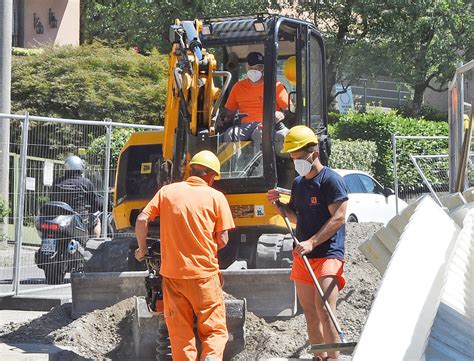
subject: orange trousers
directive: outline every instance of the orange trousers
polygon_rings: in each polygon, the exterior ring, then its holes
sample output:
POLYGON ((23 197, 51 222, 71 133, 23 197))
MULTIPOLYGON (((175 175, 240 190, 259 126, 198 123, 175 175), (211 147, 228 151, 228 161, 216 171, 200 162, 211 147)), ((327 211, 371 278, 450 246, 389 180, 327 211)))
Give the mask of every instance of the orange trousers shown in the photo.
POLYGON ((172 279, 164 277, 162 285, 163 291, 164 315, 170 338, 172 357, 173 361, 179 361, 198 360, 198 356, 194 331, 194 315, 197 319, 197 328, 202 347, 201 354, 201 361, 209 356, 217 360, 222 360, 224 349, 228 339, 225 308, 222 290, 222 279, 220 273, 207 278, 193 279, 172 279))

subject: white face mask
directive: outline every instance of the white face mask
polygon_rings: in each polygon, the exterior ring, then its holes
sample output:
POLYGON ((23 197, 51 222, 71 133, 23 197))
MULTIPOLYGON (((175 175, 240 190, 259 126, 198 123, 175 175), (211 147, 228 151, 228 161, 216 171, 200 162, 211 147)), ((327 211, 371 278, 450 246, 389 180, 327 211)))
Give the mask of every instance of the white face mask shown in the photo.
POLYGON ((308 162, 308 158, 310 158, 312 154, 311 154, 305 159, 295 159, 293 160, 296 172, 301 176, 305 176, 311 171, 312 167, 312 162, 308 162))
POLYGON ((261 79, 263 75, 261 71, 253 69, 251 69, 247 71, 247 76, 251 82, 257 82, 261 79))

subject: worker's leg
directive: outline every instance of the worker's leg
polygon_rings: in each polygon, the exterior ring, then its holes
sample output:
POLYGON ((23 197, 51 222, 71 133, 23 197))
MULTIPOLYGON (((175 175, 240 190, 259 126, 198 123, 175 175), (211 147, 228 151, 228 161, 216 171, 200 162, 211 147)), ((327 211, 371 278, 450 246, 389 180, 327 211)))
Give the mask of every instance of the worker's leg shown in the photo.
POLYGON ((172 355, 173 361, 186 361, 190 360, 195 361, 197 358, 197 352, 193 328, 194 328, 194 315, 192 307, 190 303, 184 295, 191 292, 192 285, 189 280, 184 280, 170 279, 164 277, 162 285, 164 296, 163 302, 164 304, 164 315, 170 338, 172 355))
POLYGON ((208 278, 194 280, 194 291, 190 297, 197 319, 198 334, 201 341, 202 348, 200 360, 216 360, 222 360, 224 351, 228 338, 224 300, 222 291, 221 276, 216 274, 208 278))
MULTIPOLYGON (((303 310, 307 325, 308 339, 309 337, 310 344, 317 344, 324 343, 323 329, 320 321, 318 317, 318 313, 316 308, 315 289, 312 285, 307 283, 295 281, 296 288, 298 299, 303 309, 303 310)), ((313 355, 318 356, 325 357, 327 353, 316 353, 313 355)))
MULTIPOLYGON (((341 342, 339 335, 332 321, 331 320, 320 296, 316 294, 315 302, 318 315, 317 317, 322 326, 324 339, 324 343, 337 343, 341 342)), ((320 285, 332 311, 335 317, 337 296, 339 291, 338 284, 338 280, 337 276, 326 276, 318 279, 320 285)), ((332 351, 334 352, 328 352, 328 358, 337 360, 339 356, 339 352, 332 351)))
MULTIPOLYGON (((96 225, 94 226, 93 233, 94 237, 99 238, 100 238, 101 234, 101 221, 99 218, 96 222, 96 225)), ((106 237, 106 235, 103 236, 106 237)))

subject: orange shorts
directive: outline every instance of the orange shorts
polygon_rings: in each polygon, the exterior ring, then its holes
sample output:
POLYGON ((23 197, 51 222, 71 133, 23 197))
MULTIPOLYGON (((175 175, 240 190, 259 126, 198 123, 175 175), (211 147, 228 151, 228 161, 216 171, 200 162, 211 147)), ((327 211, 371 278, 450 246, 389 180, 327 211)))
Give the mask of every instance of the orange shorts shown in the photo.
MULTIPOLYGON (((338 287, 340 291, 343 288, 346 282, 344 274, 344 261, 332 258, 318 258, 314 259, 308 259, 309 262, 317 279, 327 276, 335 276, 338 281, 338 287)), ((313 281, 306 267, 302 258, 293 250, 293 264, 290 279, 296 282, 301 282, 313 285, 313 281)))

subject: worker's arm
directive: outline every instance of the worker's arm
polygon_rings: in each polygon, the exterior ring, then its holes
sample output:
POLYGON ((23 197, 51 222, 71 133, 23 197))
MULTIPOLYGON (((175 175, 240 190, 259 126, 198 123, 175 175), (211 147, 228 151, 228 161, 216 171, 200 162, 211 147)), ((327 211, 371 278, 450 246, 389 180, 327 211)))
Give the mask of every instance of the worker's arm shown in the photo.
POLYGON ((223 231, 217 232, 214 234, 214 238, 218 246, 218 249, 221 249, 227 245, 229 239, 227 230, 223 231))
POLYGON ((314 248, 327 241, 332 237, 345 222, 345 216, 347 204, 346 200, 342 201, 338 201, 327 206, 329 210, 331 216, 325 224, 321 228, 317 233, 307 240, 301 242, 295 249, 300 255, 306 254, 312 251, 314 248))
POLYGON ((270 189, 267 193, 267 198, 269 202, 277 211, 280 215, 284 217, 285 215, 282 211, 283 210, 285 211, 286 215, 288 218, 292 223, 296 223, 297 217, 297 216, 294 210, 287 204, 281 203, 279 199, 280 199, 280 193, 278 190, 274 189, 270 189))
POLYGON ((135 252, 135 258, 139 261, 143 260, 147 252, 147 245, 146 241, 148 233, 148 217, 145 213, 140 213, 136 221, 135 228, 135 232, 138 244, 138 248, 135 252))

